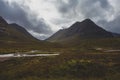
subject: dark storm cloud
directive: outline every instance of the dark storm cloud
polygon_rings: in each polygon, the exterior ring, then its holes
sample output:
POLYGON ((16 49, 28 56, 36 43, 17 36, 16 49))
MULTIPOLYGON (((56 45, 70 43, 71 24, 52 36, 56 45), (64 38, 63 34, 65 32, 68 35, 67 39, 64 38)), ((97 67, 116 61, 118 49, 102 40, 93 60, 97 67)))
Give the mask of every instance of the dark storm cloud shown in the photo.
POLYGON ((67 17, 71 18, 72 17, 79 16, 80 14, 84 16, 86 18, 91 18, 100 16, 100 17, 105 15, 104 12, 107 11, 111 10, 111 6, 107 0, 68 0, 68 3, 66 3, 62 0, 61 0, 56 4, 59 6, 57 6, 60 13, 67 17))
POLYGON ((68 0, 68 3, 67 3, 60 1, 62 3, 60 7, 59 5, 59 8, 60 12, 64 12, 62 13, 68 12, 72 10, 75 11, 72 9, 76 9, 78 5, 79 6, 81 6, 79 8, 84 10, 87 9, 91 8, 94 3, 99 2, 101 7, 107 9, 105 8, 109 8, 109 4, 107 0, 82 0, 84 1, 76 0, 77 1, 72 0, 68 0), (81 3, 81 5, 78 4, 81 3))
POLYGON ((89 18, 96 22, 99 25, 108 30, 115 32, 119 32, 120 30, 119 24, 120 20, 120 10, 119 6, 120 0, 18 0, 20 1, 11 0, 12 4, 8 4, 9 0, 0 0, 0 16, 4 17, 7 21, 12 22, 14 22, 23 26, 30 32, 35 36, 38 38, 44 39, 46 38, 54 32, 63 27, 68 27, 74 23, 76 21, 81 21, 87 18, 89 18), (42 4, 42 5, 39 4, 43 3, 42 4), (58 26, 60 27, 57 27, 58 26))
POLYGON ((38 34, 47 34, 47 35, 52 33, 50 28, 48 27, 50 26, 45 23, 44 19, 41 19, 37 20, 36 17, 38 16, 33 15, 29 15, 31 16, 31 20, 29 19, 28 18, 29 13, 28 15, 29 12, 31 14, 28 7, 24 6, 24 9, 20 7, 20 6, 15 3, 13 3, 10 5, 6 2, 5 2, 2 0, 0 0, 0 16, 1 16, 7 20, 8 22, 12 23, 16 23, 22 26, 28 30, 28 31, 32 31, 33 33, 30 34, 32 34, 36 37, 37 36, 37 37, 42 39, 42 38, 46 36, 41 36, 38 34), (38 35, 34 35, 34 33, 37 33, 38 35), (28 13, 25 12, 28 11, 28 13), (34 25, 35 24, 37 25, 34 25))
POLYGON ((101 17, 105 16, 105 12, 110 10, 111 8, 111 7, 107 1, 108 0, 84 0, 82 3, 81 2, 79 7, 81 12, 86 18, 90 18, 101 17))
POLYGON ((70 10, 74 11, 75 10, 77 5, 78 5, 78 0, 74 1, 75 0, 68 0, 68 2, 67 3, 61 0, 58 0, 58 5, 59 3, 58 7, 59 11, 63 13, 67 13, 72 11, 70 10))
POLYGON ((71 18, 77 15, 78 14, 76 10, 76 9, 79 4, 79 0, 67 0, 67 2, 64 1, 66 0, 57 0, 57 2, 55 4, 58 10, 61 14, 62 16, 68 18, 68 17, 71 18))
POLYGON ((14 22, 21 25, 26 26, 30 26, 30 24, 28 20, 27 21, 26 13, 23 11, 25 10, 23 10, 18 6, 14 4, 14 7, 12 7, 7 3, 3 2, 5 1, 0 1, 0 16, 4 17, 8 22, 13 23, 14 22))
POLYGON ((97 23, 101 26, 104 26, 105 29, 112 32, 120 33, 120 15, 119 17, 112 21, 108 22, 104 20, 105 21, 100 21, 97 23))

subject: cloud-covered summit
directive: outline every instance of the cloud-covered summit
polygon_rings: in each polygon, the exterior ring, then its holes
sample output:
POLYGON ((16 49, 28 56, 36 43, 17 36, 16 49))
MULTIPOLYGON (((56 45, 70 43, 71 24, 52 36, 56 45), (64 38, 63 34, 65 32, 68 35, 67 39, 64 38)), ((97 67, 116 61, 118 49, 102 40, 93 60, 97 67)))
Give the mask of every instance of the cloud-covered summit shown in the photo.
POLYGON ((87 18, 89 18, 96 22, 99 25, 108 30, 119 33, 120 29, 119 23, 120 21, 120 4, 119 6, 120 0, 0 0, 0 16, 4 17, 9 23, 16 23, 25 27, 31 34, 40 39, 44 39, 46 38, 58 30, 64 27, 68 27, 72 24, 77 21, 81 21, 87 18))

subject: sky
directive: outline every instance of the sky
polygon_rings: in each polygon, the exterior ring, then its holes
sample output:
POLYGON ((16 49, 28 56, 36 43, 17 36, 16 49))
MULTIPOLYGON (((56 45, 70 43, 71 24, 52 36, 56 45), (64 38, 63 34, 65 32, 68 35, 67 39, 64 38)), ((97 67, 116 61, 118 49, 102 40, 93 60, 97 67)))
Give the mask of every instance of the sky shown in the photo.
POLYGON ((77 21, 81 21, 87 18, 89 18, 95 22, 96 24, 109 31, 120 33, 120 4, 119 6, 120 0, 0 0, 0 16, 1 16, 9 23, 16 23, 22 26, 35 37, 39 39, 43 40, 49 37, 53 34, 60 29, 67 28, 71 25, 77 21))

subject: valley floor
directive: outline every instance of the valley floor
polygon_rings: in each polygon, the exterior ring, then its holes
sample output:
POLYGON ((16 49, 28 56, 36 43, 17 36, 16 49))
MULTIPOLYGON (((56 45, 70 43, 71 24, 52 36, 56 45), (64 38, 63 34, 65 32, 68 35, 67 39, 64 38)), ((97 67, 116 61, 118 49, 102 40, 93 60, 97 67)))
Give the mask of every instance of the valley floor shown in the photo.
MULTIPOLYGON (((117 50, 117 52, 105 52, 100 50, 92 49, 87 50, 89 51, 84 51, 76 49, 59 49, 60 55, 56 56, 38 57, 25 57, 13 58, 0 62, 0 80, 119 80, 120 78, 120 54, 117 50)), ((58 51, 56 50, 55 50, 53 51, 58 51)))

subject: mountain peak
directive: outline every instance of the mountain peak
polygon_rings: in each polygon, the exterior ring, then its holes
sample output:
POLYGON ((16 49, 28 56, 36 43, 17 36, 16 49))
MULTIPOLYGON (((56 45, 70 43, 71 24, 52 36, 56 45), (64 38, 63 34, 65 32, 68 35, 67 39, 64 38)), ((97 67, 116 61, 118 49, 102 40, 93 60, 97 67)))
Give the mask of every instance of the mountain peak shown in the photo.
POLYGON ((69 29, 76 29, 78 31, 79 30, 80 31, 84 29, 85 30, 90 30, 94 28, 98 28, 100 27, 96 25, 92 20, 88 18, 89 19, 86 19, 80 22, 78 21, 73 24, 69 29))
POLYGON ((83 20, 81 23, 89 25, 94 24, 95 24, 92 20, 88 18, 88 19, 83 20))
POLYGON ((90 19, 85 19, 85 20, 81 22, 77 22, 72 25, 72 26, 65 30, 63 30, 55 34, 48 39, 48 41, 57 41, 55 42, 59 41, 57 42, 61 41, 68 40, 68 41, 74 39, 92 39, 97 38, 95 39, 100 38, 110 38, 114 36, 109 32, 105 30, 97 25, 90 19))
POLYGON ((89 25, 96 25, 92 20, 88 18, 89 19, 86 19, 81 22, 78 21, 74 23, 71 27, 74 26, 72 27, 84 25, 84 27, 89 27, 89 25))
POLYGON ((83 23, 84 21, 87 22, 92 22, 90 21, 94 22, 90 19, 88 18, 82 21, 83 23))

